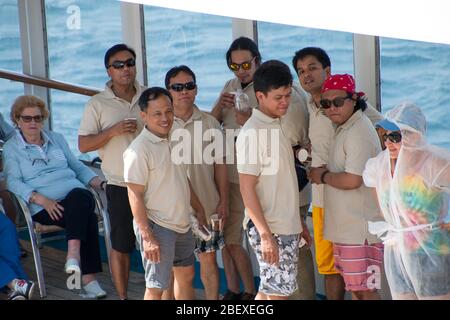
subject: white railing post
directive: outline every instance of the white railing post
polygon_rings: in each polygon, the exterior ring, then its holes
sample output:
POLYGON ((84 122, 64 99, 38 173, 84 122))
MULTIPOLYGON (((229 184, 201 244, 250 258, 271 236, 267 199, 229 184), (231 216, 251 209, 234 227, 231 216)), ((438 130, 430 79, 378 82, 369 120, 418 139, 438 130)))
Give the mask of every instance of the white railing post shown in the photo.
MULTIPOLYGON (((45 14, 45 5, 44 0, 18 0, 20 31, 23 71, 23 73, 44 78, 48 78, 49 70, 46 27, 45 14)), ((51 112, 50 90, 47 88, 28 84, 24 84, 24 90, 25 94, 31 94, 39 97, 44 100, 51 112)), ((51 116, 46 125, 47 130, 51 128, 51 116)))
POLYGON ((258 42, 257 29, 256 21, 236 18, 232 18, 232 40, 233 40, 241 36, 244 36, 249 38, 253 40, 257 43, 258 42))
POLYGON ((380 111, 381 109, 380 64, 380 57, 379 38, 375 36, 371 36, 355 34, 353 36, 354 58, 355 82, 356 80, 357 90, 365 92, 369 103, 380 111))
POLYGON ((147 73, 146 48, 145 37, 145 25, 144 20, 143 5, 124 2, 121 3, 122 36, 124 43, 128 45, 134 49, 136 53, 136 57, 137 79, 141 84, 146 85, 148 84, 147 73))

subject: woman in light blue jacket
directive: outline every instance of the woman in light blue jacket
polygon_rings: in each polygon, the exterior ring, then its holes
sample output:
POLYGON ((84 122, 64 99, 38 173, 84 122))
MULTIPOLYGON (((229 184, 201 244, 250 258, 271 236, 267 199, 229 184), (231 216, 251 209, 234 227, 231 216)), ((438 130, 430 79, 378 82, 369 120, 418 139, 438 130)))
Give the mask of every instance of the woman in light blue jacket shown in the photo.
POLYGON ((44 225, 57 225, 66 228, 68 250, 65 271, 69 273, 78 272, 82 277, 83 287, 89 297, 102 298, 106 296, 106 292, 102 289, 95 278, 94 274, 102 271, 98 235, 98 225, 95 213, 95 201, 91 193, 84 186, 88 184, 96 188, 104 187, 105 183, 93 172, 78 160, 70 150, 66 141, 61 134, 44 130, 43 122, 48 118, 49 114, 44 102, 38 98, 30 95, 17 97, 11 109, 11 119, 17 128, 17 134, 10 138, 4 145, 5 170, 8 189, 28 203, 33 220, 44 225))

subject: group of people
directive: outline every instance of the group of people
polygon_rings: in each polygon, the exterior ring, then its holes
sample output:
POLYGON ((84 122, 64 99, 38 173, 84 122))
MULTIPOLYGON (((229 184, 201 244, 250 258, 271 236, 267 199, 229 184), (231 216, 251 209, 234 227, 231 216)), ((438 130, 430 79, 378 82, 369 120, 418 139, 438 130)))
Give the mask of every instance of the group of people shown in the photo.
MULTIPOLYGON (((49 115, 43 101, 33 95, 16 98, 10 116, 17 129, 4 145, 3 154, 8 189, 28 202, 34 221, 47 225, 55 224, 65 228, 68 242, 66 272, 78 272, 82 277, 83 289, 90 297, 101 298, 107 295, 94 276, 101 268, 94 200, 85 185, 106 191, 111 229, 110 269, 119 299, 127 299, 130 255, 138 242, 145 274, 145 299, 194 299, 194 262, 197 255, 206 299, 219 300, 219 272, 216 253, 221 250, 227 285, 224 300, 279 299, 314 299, 316 290, 311 250, 312 238, 305 222, 311 201, 317 271, 324 276, 326 299, 343 299, 346 290, 356 299, 379 299, 380 279, 385 269, 392 296, 397 299, 450 298, 449 268, 450 244, 448 212, 450 175, 449 151, 427 145, 424 137, 426 125, 421 109, 412 104, 403 104, 390 111, 385 118, 366 102, 364 93, 357 91, 353 76, 346 74, 332 74, 330 58, 324 50, 309 46, 296 52, 292 62, 301 86, 295 85, 289 67, 279 60, 263 61, 257 46, 250 38, 240 37, 233 41, 226 54, 226 63, 235 76, 226 83, 210 113, 201 111, 194 102, 198 90, 195 73, 186 65, 175 66, 166 73, 164 87, 145 88, 136 81, 135 51, 124 44, 115 45, 105 53, 104 64, 109 77, 104 90, 87 103, 79 128, 78 147, 81 152, 97 151, 102 161, 101 168, 106 180, 102 180, 75 158, 62 135, 43 129, 43 122, 49 115), (306 169, 311 184, 303 185, 295 164, 297 151, 305 148, 311 157, 311 168, 306 169), (256 290, 249 254, 243 247, 244 229, 258 262, 260 282, 256 290), (236 105, 239 95, 246 95, 247 110, 236 105), (217 217, 220 232, 214 232, 217 217)), ((11 289, 11 297, 27 297, 34 284, 27 280, 20 267, 17 249, 5 263, 14 267, 0 282, 11 289), (28 293, 18 290, 27 284, 28 293)), ((5 257, 0 246, 0 265, 5 257)))

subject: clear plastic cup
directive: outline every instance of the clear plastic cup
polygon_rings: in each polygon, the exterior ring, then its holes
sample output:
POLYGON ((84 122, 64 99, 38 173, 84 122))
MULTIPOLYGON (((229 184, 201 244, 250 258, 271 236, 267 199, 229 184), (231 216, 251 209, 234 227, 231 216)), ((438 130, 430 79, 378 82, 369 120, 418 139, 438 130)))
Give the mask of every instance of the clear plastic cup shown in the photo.
POLYGON ((214 214, 210 216, 211 222, 211 230, 214 232, 221 232, 222 230, 222 218, 220 218, 218 214, 214 214))

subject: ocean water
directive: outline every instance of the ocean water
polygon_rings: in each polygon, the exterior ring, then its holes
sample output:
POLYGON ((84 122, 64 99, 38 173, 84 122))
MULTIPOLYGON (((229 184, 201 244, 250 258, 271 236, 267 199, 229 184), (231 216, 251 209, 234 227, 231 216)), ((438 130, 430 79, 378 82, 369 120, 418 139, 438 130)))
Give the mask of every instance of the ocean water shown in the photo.
MULTIPOLYGON (((209 110, 218 96, 226 80, 233 76, 226 66, 225 53, 232 40, 230 18, 145 6, 145 28, 147 51, 147 75, 150 86, 164 86, 164 76, 168 69, 175 65, 186 64, 196 72, 199 91, 196 101, 200 108, 209 110)), ((101 89, 108 79, 103 64, 104 52, 111 46, 122 41, 120 6, 119 1, 101 0, 46 0, 46 9, 50 76, 55 79, 101 89), (80 28, 73 28, 66 23, 73 17, 72 4, 79 8, 80 28)), ((450 46, 429 43, 381 38, 382 113, 404 100, 414 101, 423 109, 428 121, 428 141, 450 150, 450 46)), ((330 54, 333 73, 353 73, 352 34, 258 22, 259 45, 263 60, 279 59, 290 65, 294 52, 305 46, 320 46, 330 54)), ((17 0, 1 0, 0 5, 0 68, 21 72, 22 68, 17 5, 17 0)), ((53 129, 65 135, 73 151, 77 154, 77 132, 84 107, 89 97, 51 90, 53 129)), ((23 84, 0 79, 0 112, 8 118, 10 107, 15 97, 23 93, 23 84)))

